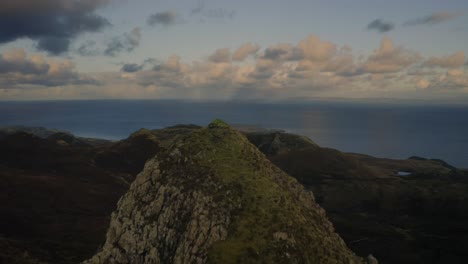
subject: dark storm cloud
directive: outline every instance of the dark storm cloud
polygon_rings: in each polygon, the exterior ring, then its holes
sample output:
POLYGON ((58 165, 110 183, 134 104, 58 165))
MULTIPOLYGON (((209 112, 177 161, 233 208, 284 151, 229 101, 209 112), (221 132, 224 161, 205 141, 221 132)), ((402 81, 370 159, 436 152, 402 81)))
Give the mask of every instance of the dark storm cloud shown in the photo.
POLYGON ((450 12, 437 12, 439 13, 434 13, 430 15, 423 17, 407 21, 403 24, 406 26, 425 25, 423 24, 430 25, 437 24, 451 20, 456 18, 462 15, 462 13, 450 12))
POLYGON ((125 33, 123 36, 119 37, 115 37, 108 45, 104 53, 107 56, 115 56, 119 53, 124 52, 130 52, 134 50, 135 48, 139 46, 141 38, 141 33, 140 28, 134 28, 131 32, 125 33))
POLYGON ((96 9, 107 4, 111 0, 43 0, 39 1, 35 0, 16 0, 14 1, 0 1, 0 44, 7 43, 22 38, 29 38, 37 42, 36 48, 56 55, 68 51, 71 40, 81 33, 88 32, 96 32, 111 24, 105 18, 95 14, 96 9))
POLYGON ((58 37, 45 37, 39 39, 36 46, 37 49, 47 51, 52 54, 57 55, 65 52, 68 51, 70 44, 70 39, 66 38, 58 37))
POLYGON ((148 17, 147 22, 148 25, 153 26, 159 25, 168 26, 176 24, 178 19, 177 13, 176 13, 172 11, 165 11, 167 12, 162 12, 153 14, 148 17))
POLYGON ((393 28, 394 30, 394 24, 390 22, 386 22, 381 20, 382 19, 377 19, 368 24, 367 29, 370 30, 375 30, 381 33, 387 32, 392 30, 393 28))

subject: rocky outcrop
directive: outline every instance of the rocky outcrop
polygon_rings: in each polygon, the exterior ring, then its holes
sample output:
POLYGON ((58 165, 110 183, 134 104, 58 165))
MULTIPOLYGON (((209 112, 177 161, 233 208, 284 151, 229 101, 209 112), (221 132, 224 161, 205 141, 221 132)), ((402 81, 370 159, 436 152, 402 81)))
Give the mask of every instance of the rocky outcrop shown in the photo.
POLYGON ((354 255, 335 232, 324 211, 315 203, 312 194, 305 191, 298 182, 273 165, 243 136, 218 119, 206 128, 199 129, 178 139, 167 149, 163 150, 154 158, 146 163, 144 170, 139 174, 127 193, 120 200, 112 216, 104 247, 93 257, 83 263, 363 263, 362 259, 354 255))

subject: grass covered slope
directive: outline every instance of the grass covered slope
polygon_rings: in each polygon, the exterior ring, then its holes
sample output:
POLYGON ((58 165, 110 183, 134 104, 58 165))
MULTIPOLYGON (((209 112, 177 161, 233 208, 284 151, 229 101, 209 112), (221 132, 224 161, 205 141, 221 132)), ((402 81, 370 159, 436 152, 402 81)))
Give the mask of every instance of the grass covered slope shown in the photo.
POLYGON ((178 139, 167 149, 160 152, 154 160, 149 161, 131 186, 129 192, 122 197, 112 217, 105 245, 101 251, 87 263, 275 263, 361 263, 362 259, 355 256, 335 232, 331 223, 327 220, 324 210, 315 203, 311 193, 305 192, 300 184, 268 161, 265 156, 242 135, 217 119, 206 128, 199 129, 178 139))

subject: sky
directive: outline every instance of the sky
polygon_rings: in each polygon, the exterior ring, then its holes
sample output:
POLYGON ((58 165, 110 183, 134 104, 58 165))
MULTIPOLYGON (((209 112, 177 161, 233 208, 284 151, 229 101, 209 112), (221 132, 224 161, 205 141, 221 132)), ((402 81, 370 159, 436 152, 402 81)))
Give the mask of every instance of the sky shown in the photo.
POLYGON ((183 0, 174 1, 151 0, 16 0, 0 2, 0 100, 137 99, 231 100, 276 101, 302 101, 322 99, 366 100, 385 99, 397 101, 410 100, 468 103, 467 53, 468 49, 468 0, 425 0, 403 1, 364 0, 360 1, 339 0, 317 1, 309 0, 271 1, 183 0))

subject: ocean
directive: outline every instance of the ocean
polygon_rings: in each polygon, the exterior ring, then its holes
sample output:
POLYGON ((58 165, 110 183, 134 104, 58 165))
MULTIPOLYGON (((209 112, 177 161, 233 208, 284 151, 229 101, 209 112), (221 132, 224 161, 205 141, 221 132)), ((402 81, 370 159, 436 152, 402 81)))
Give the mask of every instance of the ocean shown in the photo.
POLYGON ((279 129, 307 136, 320 145, 348 152, 362 153, 380 157, 404 159, 413 156, 442 159, 454 166, 468 168, 468 106, 450 106, 362 103, 328 102, 293 103, 202 102, 143 100, 94 100, 90 101, 54 101, 0 102, 0 126, 22 125, 27 126, 39 126, 69 131, 79 136, 111 139, 115 140, 125 138, 131 133, 141 128, 156 129, 178 124, 189 124, 206 125, 216 118, 220 118, 231 124, 264 128, 279 129))

